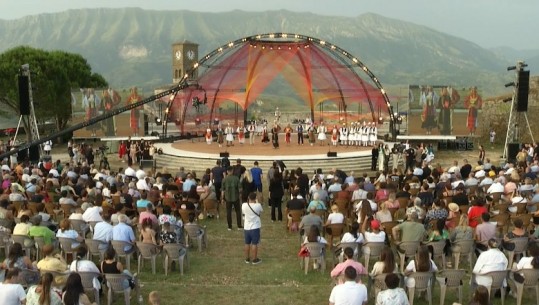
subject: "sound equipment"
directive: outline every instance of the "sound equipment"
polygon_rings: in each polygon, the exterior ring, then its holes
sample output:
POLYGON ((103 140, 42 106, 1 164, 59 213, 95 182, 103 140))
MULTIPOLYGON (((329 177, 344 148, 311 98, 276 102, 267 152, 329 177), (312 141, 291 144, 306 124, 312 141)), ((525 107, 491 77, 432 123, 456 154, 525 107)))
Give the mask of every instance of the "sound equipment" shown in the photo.
POLYGON ((154 171, 156 166, 155 165, 155 160, 140 160, 140 166, 145 169, 152 169, 150 170, 154 171))
POLYGON ((148 115, 146 114, 145 113, 143 118, 144 122, 144 126, 143 124, 144 128, 144 135, 147 135, 148 133, 149 128, 148 115))
POLYGON ((29 80, 28 76, 23 75, 19 75, 18 78, 19 100, 19 105, 20 115, 30 115, 30 105, 29 84, 29 80))
POLYGON ((36 144, 35 146, 31 146, 29 149, 29 161, 33 163, 37 163, 39 161, 40 157, 39 147, 36 144))
POLYGON ((230 156, 229 153, 230 152, 220 152, 219 156, 222 158, 225 157, 229 158, 228 157, 230 156))
POLYGON ((520 149, 520 144, 518 143, 508 143, 507 150, 507 162, 509 162, 514 163, 516 160, 516 155, 519 153, 520 149))
POLYGON ((27 161, 28 157, 28 149, 26 149, 19 151, 17 154, 17 162, 23 162, 27 161))
POLYGON ((474 145, 473 141, 467 141, 466 144, 466 150, 472 150, 474 149, 474 145))
POLYGON ((327 155, 327 157, 337 157, 337 152, 328 152, 327 155))
POLYGON ((518 79, 517 102, 517 111, 520 112, 526 112, 528 108, 529 83, 529 81, 530 71, 520 71, 518 74, 518 79))

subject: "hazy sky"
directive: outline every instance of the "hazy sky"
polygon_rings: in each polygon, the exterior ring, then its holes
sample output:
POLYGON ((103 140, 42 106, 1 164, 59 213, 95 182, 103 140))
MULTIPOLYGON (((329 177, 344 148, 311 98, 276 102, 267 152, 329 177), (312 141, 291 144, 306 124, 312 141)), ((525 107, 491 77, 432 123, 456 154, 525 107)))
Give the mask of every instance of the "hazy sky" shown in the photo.
POLYGON ((200 0, 196 1, 178 0, 17 0, 0 0, 0 19, 14 19, 29 15, 73 9, 104 7, 138 7, 157 10, 173 10, 186 9, 203 12, 221 12, 239 9, 247 11, 260 11, 284 9, 293 11, 340 16, 355 16, 370 12, 427 26, 437 30, 473 41, 484 47, 508 46, 517 49, 539 49, 539 40, 536 32, 539 28, 539 0, 332 0, 200 0))

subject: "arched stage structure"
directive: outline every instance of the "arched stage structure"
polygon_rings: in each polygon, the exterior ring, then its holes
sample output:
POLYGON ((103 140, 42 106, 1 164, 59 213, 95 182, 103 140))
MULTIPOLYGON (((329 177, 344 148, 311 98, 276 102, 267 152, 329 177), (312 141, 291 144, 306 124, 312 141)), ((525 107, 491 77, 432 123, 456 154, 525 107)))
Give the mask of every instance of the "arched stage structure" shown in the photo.
MULTIPOLYGON (((243 110, 243 120, 246 120, 248 108, 274 79, 281 74, 299 98, 309 106, 312 121, 315 107, 326 102, 337 103, 339 111, 337 119, 338 124, 345 123, 348 119, 379 122, 381 109, 385 109, 388 115, 390 134, 394 140, 396 136, 394 115, 389 99, 382 85, 370 69, 356 57, 334 44, 316 38, 297 34, 275 33, 254 35, 229 42, 206 55, 184 74, 179 83, 159 93, 134 103, 119 107, 76 124, 66 129, 20 146, 1 155, 1 159, 45 142, 87 127, 132 109, 140 109, 143 105, 159 100, 167 103, 164 122, 175 121, 181 131, 193 106, 203 106, 209 108, 205 120, 211 125, 216 110, 222 103, 233 102, 243 110), (352 104, 365 105, 370 111, 369 117, 362 117, 350 110, 352 104), (198 79, 191 78, 198 71, 198 79)), ((289 161, 291 165, 300 165, 309 170, 320 167, 334 167, 346 170, 364 170, 370 168, 370 148, 319 146, 299 149, 291 145, 279 150, 272 150, 267 146, 258 150, 244 146, 238 146, 230 149, 230 158, 241 158, 246 161, 260 160, 263 167, 271 165, 271 160, 289 161), (335 152, 340 152, 338 158, 335 152)), ((182 165, 198 171, 211 167, 223 152, 217 146, 209 152, 205 152, 200 145, 188 145, 195 140, 184 140, 178 143, 163 143, 155 145, 163 149, 164 154, 157 157, 157 165, 172 168, 182 165)), ((165 135, 168 124, 164 123, 165 135)), ((203 114, 195 113, 199 118, 203 114)))
POLYGON ((224 102, 234 102, 243 112, 241 121, 247 121, 249 108, 277 76, 281 75, 286 80, 297 96, 309 107, 311 120, 315 122, 314 111, 315 107, 327 102, 335 103, 338 107, 338 116, 331 118, 339 123, 358 120, 378 122, 382 108, 386 112, 390 125, 390 133, 394 136, 394 114, 388 97, 381 83, 369 68, 360 60, 345 50, 329 42, 305 35, 284 33, 260 34, 242 38, 225 44, 206 55, 182 76, 181 83, 187 82, 188 86, 170 98, 166 113, 168 121, 175 121, 182 134, 186 122, 204 122, 210 126, 215 119, 222 120, 231 118, 220 117, 216 112, 224 102), (353 104, 364 105, 370 110, 370 116, 366 117, 351 110, 353 104), (198 69, 198 79, 191 78, 198 69), (199 107, 205 107, 202 113, 199 107))

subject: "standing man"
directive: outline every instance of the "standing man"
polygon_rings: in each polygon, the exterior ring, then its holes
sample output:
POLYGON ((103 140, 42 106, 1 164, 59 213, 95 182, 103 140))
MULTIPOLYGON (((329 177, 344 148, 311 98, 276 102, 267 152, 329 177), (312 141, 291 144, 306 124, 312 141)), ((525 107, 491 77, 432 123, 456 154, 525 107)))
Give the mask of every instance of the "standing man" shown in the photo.
POLYGON ((262 261, 258 257, 258 245, 260 241, 261 218, 260 216, 263 211, 262 205, 257 201, 257 195, 254 191, 248 195, 248 202, 242 204, 242 213, 244 216, 244 233, 245 245, 244 249, 246 258, 244 263, 251 263, 254 265, 258 264, 262 261), (251 261, 251 249, 253 258, 251 261))
MULTIPOLYGON (((373 146, 371 153, 371 170, 375 171, 378 159, 379 150, 377 146, 373 146)), ((381 169, 379 170, 384 170, 382 169, 381 169)))
POLYGON ((226 169, 221 166, 221 160, 218 159, 216 162, 216 166, 212 168, 210 176, 210 181, 212 181, 215 188, 217 199, 219 202, 221 199, 221 189, 222 181, 225 175, 226 171, 226 169))
POLYGON ((241 215, 240 206, 240 180, 235 174, 234 176, 232 167, 228 167, 227 171, 227 175, 222 182, 221 201, 226 203, 227 216, 228 230, 232 230, 232 207, 235 210, 238 229, 242 229, 241 215))
POLYGON ((254 183, 258 193, 260 194, 262 203, 264 201, 263 197, 262 186, 263 172, 259 165, 258 161, 254 161, 254 167, 250 169, 253 180, 254 183))
POLYGON ((249 136, 249 141, 250 145, 253 145, 255 141, 256 132, 256 128, 255 121, 251 121, 251 123, 248 128, 249 136))
POLYGON ((298 145, 303 145, 304 143, 304 136, 303 131, 304 133, 304 127, 302 123, 300 122, 297 127, 296 129, 298 138, 297 143, 298 141, 298 145))

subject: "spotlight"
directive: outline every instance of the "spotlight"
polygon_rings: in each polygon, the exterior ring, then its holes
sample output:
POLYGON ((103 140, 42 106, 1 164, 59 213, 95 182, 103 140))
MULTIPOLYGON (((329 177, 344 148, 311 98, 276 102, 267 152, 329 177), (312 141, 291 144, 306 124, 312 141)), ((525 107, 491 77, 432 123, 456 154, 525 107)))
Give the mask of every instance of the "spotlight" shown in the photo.
POLYGON ((508 87, 515 86, 515 82, 509 82, 511 83, 506 83, 505 85, 506 89, 508 87))
POLYGON ((509 66, 508 68, 507 66, 507 71, 516 70, 517 67, 515 66, 509 66))
POLYGON ((155 118, 155 122, 157 126, 161 126, 162 125, 162 121, 161 118, 157 117, 155 118))

